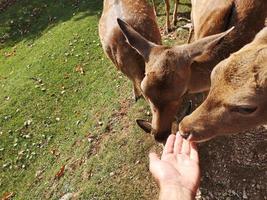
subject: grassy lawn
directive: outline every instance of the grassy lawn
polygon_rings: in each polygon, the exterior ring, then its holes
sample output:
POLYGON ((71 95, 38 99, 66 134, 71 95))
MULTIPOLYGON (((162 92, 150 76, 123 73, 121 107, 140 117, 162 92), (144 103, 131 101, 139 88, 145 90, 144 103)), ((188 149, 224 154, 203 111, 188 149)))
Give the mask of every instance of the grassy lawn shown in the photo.
POLYGON ((103 54, 98 37, 97 27, 102 7, 102 1, 98 0, 82 1, 61 0, 57 1, 33 0, 22 0, 9 7, 6 11, 0 14, 0 197, 11 195, 13 199, 58 199, 65 195, 78 199, 155 199, 157 195, 157 188, 148 171, 148 163, 147 156, 149 151, 156 146, 153 138, 142 133, 137 127, 134 119, 140 116, 145 116, 148 108, 143 99, 136 104, 131 99, 131 87, 129 81, 121 74, 117 72, 112 64, 103 54))
MULTIPOLYGON (((20 0, 1 11, 4 0, 0 0, 0 196, 1 200, 12 199, 30 200, 49 199, 94 199, 98 200, 105 199, 125 200, 142 199, 157 199, 157 187, 148 170, 148 151, 161 149, 151 136, 144 134, 135 123, 136 118, 150 118, 148 105, 142 99, 137 103, 133 103, 130 83, 112 64, 104 55, 99 41, 97 27, 102 8, 102 0, 59 0, 55 1, 35 0, 20 0)), ((199 146, 201 170, 202 174, 200 187, 201 199, 253 199, 257 200, 267 199, 266 164, 267 130, 263 128, 231 137, 220 137, 199 146)), ((186 42, 188 32, 179 28, 162 39, 167 44, 186 42)), ((179 8, 179 16, 189 17, 190 13, 189 0, 181 0, 179 8)), ((162 33, 164 30, 165 14, 163 0, 158 0, 159 22, 162 33)), ((179 22, 180 26, 186 22, 179 22)))

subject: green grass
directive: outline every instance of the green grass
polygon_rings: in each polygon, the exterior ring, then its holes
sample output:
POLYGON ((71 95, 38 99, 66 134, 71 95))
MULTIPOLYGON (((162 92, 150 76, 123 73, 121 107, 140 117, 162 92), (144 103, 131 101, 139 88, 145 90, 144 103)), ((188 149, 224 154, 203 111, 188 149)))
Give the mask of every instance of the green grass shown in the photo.
POLYGON ((63 0, 59 1, 31 0, 21 0, 0 14, 0 161, 0 197, 7 192, 13 192, 13 199, 58 199, 67 193, 72 193, 76 198, 85 199, 156 199, 157 189, 153 180, 148 171, 147 155, 151 148, 155 146, 153 138, 144 134, 136 127, 134 119, 140 116, 144 116, 148 107, 142 99, 135 105, 131 99, 131 86, 128 80, 118 72, 108 59, 103 54, 98 37, 97 26, 102 7, 102 1, 96 0, 85 1, 63 0), (64 175, 57 178, 56 175, 62 166, 65 166, 64 175), (76 72, 77 67, 82 68, 85 73, 76 72))

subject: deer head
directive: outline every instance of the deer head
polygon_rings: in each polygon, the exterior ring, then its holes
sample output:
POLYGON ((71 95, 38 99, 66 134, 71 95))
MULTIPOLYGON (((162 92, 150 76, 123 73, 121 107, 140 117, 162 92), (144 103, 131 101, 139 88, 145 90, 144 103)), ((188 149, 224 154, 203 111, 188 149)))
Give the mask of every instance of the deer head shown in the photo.
POLYGON ((207 37, 190 44, 170 47, 162 45, 157 45, 147 40, 134 30, 130 25, 119 19, 118 18, 118 23, 128 43, 144 58, 146 65, 145 76, 141 84, 141 89, 144 96, 149 103, 152 113, 152 123, 142 120, 137 121, 138 125, 146 132, 151 132, 157 141, 164 142, 171 132, 171 126, 180 104, 181 97, 187 92, 188 86, 191 76, 191 64, 199 59, 203 56, 207 56, 221 39, 231 31, 232 29, 222 33, 207 37))
POLYGON ((213 70, 211 76, 211 88, 207 99, 190 115, 184 118, 180 124, 179 127, 180 134, 191 141, 199 142, 211 139, 217 135, 223 135, 236 133, 244 131, 267 122, 267 28, 264 28, 256 37, 253 42, 247 45, 237 52, 233 54, 227 59, 219 63, 213 70))

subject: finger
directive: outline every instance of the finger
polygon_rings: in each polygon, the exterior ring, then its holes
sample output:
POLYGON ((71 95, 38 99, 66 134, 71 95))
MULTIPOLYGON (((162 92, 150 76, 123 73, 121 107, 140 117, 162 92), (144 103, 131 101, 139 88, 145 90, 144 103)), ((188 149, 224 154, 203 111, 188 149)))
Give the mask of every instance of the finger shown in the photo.
POLYGON ((176 139, 175 135, 171 134, 168 138, 164 148, 162 156, 163 156, 169 153, 173 153, 174 147, 175 137, 176 139))
POLYGON ((176 154, 180 154, 181 152, 183 140, 180 134, 178 133, 180 132, 177 132, 174 146, 174 153, 176 154))
POLYGON ((153 172, 153 167, 154 167, 156 162, 160 160, 157 154, 155 153, 149 153, 149 169, 151 173, 153 173, 152 170, 153 172))
POLYGON ((182 145, 181 154, 184 154, 189 156, 190 154, 190 146, 189 141, 188 141, 184 139, 182 139, 182 145))
POLYGON ((190 159, 191 159, 197 162, 198 164, 199 162, 199 158, 198 151, 196 143, 190 143, 190 159))

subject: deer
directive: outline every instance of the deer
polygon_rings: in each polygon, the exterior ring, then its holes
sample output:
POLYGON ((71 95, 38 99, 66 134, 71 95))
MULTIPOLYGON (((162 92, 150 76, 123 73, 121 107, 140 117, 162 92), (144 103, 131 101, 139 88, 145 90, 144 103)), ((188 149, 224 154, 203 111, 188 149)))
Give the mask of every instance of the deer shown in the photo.
MULTIPOLYGON (((152 117, 152 123, 146 120, 136 119, 137 123, 145 132, 153 134, 156 140, 164 143, 171 132, 173 122, 178 109, 181 105, 181 99, 187 94, 191 94, 208 91, 210 87, 210 75, 213 68, 221 61, 225 59, 248 43, 252 41, 255 36, 264 26, 266 16, 267 5, 267 1, 251 0, 199 0, 196 2, 206 2, 206 11, 201 18, 207 20, 206 22, 196 23, 199 20, 194 18, 195 37, 198 37, 197 40, 189 44, 185 44, 180 46, 176 45, 170 47, 163 45, 157 45, 141 36, 136 30, 126 23, 119 21, 119 25, 129 44, 143 56, 146 62, 145 76, 141 83, 141 91, 148 101, 151 109, 152 117), (220 5, 217 10, 213 7, 220 5), (219 24, 217 20, 222 20, 219 24)), ((192 16, 198 16, 197 14, 192 16)))
MULTIPOLYGON (((177 23, 177 14, 178 10, 179 0, 174 0, 174 4, 173 17, 172 22, 170 22, 170 0, 164 0, 165 4, 166 18, 166 24, 165 26, 166 28, 165 32, 168 33, 171 31, 171 25, 172 23, 175 27, 177 23)), ((152 0, 154 11, 157 16, 157 11, 156 7, 155 0, 152 0)))
POLYGON ((211 87, 208 95, 205 101, 190 115, 184 118, 179 125, 179 131, 182 136, 193 142, 203 142, 212 138, 218 135, 227 135, 242 132, 256 127, 257 126, 267 124, 267 27, 266 27, 258 33, 253 41, 234 53, 228 58, 220 62, 213 70, 211 74, 211 87))
POLYGON ((159 29, 156 21, 156 17, 153 10, 152 6, 150 6, 146 0, 104 0, 103 12, 99 22, 99 34, 101 43, 104 51, 107 56, 113 63, 119 71, 120 71, 124 74, 132 81, 133 85, 133 95, 136 102, 142 95, 140 87, 142 79, 143 81, 145 70, 145 61, 141 55, 126 42, 125 38, 120 29, 117 23, 117 18, 119 17, 123 19, 136 29, 143 37, 152 42, 156 44, 161 44, 161 37, 159 29))

